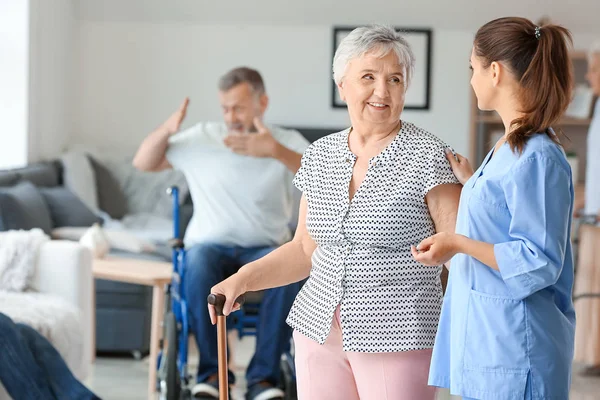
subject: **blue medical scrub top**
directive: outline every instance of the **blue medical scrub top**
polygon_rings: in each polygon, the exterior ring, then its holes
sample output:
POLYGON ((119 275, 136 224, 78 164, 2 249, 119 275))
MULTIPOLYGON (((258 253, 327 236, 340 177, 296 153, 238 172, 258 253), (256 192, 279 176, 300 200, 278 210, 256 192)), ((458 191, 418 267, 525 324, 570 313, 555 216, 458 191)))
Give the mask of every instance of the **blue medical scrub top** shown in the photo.
POLYGON ((514 153, 506 143, 493 154, 491 150, 483 164, 465 184, 461 194, 456 231, 472 239, 493 244, 499 272, 468 256, 461 253, 452 258, 448 283, 434 349, 429 378, 429 385, 450 388, 452 394, 479 399, 568 399, 574 343, 575 314, 571 298, 574 274, 570 232, 574 193, 570 168, 562 149, 545 134, 539 134, 529 139, 522 154, 514 153))

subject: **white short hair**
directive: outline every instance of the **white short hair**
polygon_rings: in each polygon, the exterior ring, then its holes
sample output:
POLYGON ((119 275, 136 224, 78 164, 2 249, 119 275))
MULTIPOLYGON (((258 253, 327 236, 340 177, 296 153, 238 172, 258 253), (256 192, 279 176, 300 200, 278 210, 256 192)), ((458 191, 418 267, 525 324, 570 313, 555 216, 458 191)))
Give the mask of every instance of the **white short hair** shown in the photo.
POLYGON ((336 83, 340 84, 344 77, 348 64, 352 59, 363 56, 366 52, 373 52, 376 57, 383 57, 393 51, 398 58, 399 64, 405 68, 405 85, 408 89, 414 72, 415 57, 409 44, 396 30, 391 27, 383 25, 373 25, 368 27, 359 27, 350 32, 341 42, 336 50, 333 61, 333 78, 336 83))
POLYGON ((595 42, 594 42, 590 48, 588 52, 588 60, 590 60, 595 56, 596 56, 600 55, 600 40, 599 40, 595 42))

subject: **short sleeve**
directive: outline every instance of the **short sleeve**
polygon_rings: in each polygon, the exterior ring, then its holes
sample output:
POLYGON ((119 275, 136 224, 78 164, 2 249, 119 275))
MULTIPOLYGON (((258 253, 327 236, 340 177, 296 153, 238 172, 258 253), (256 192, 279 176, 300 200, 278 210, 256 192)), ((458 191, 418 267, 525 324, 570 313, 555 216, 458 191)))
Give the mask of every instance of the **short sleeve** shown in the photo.
POLYGON ((301 161, 301 165, 296 173, 292 183, 302 192, 305 193, 310 190, 311 185, 310 185, 312 169, 312 159, 313 145, 310 145, 304 152, 301 161))
POLYGON ((495 244, 494 253, 501 276, 515 299, 522 299, 546 287, 556 283, 562 271, 567 251, 571 209, 572 205, 571 178, 568 172, 555 161, 548 159, 537 157, 525 161, 521 166, 508 175, 503 184, 506 202, 511 215, 509 230, 510 241, 495 244))
POLYGON ((453 173, 450 163, 446 157, 445 150, 447 147, 441 142, 433 144, 429 151, 426 161, 425 169, 427 169, 425 175, 423 196, 427 195, 427 193, 437 186, 447 184, 458 184, 460 183, 453 173))
POLYGON ((168 148, 165 156, 171 165, 176 169, 181 170, 187 159, 192 155, 198 141, 197 139, 205 134, 206 130, 202 123, 199 123, 187 129, 177 133, 168 138, 168 148))

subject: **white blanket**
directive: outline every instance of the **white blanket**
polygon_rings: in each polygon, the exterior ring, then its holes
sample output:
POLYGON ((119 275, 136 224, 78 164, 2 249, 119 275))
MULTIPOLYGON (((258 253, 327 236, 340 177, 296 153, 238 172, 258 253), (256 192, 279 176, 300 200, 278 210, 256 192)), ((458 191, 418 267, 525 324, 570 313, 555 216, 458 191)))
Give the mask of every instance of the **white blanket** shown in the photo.
POLYGON ((83 331, 80 312, 76 307, 57 296, 41 293, 30 292, 20 293, 13 293, 0 291, 0 312, 9 316, 14 322, 26 324, 33 328, 43 336, 47 338, 59 352, 71 369, 76 370, 81 368, 83 348, 83 331))
POLYGON ((40 245, 50 239, 41 229, 36 228, 28 231, 22 230, 13 230, 4 232, 0 232, 0 290, 18 292, 24 291, 28 286, 33 275, 36 263, 40 245))

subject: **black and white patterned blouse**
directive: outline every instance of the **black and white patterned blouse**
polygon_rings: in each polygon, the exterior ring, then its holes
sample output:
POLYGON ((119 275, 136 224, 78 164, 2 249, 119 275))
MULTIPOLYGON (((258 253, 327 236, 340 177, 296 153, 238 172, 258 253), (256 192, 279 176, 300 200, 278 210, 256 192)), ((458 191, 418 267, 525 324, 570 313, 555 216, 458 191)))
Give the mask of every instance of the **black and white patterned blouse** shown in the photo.
POLYGON ((303 192, 308 204, 306 226, 317 247, 312 256, 312 266, 310 277, 297 297, 287 320, 288 324, 304 335, 322 344, 328 336, 335 310, 339 303, 344 350, 355 352, 391 352, 423 349, 433 347, 441 307, 442 293, 440 278, 441 267, 428 267, 414 261, 409 248, 435 233, 434 225, 425 202, 425 195, 436 185, 458 183, 445 156, 446 145, 438 138, 408 122, 403 121, 401 129, 395 138, 380 154, 370 160, 368 171, 353 199, 349 202, 349 186, 356 157, 348 147, 349 129, 325 137, 313 143, 304 153, 301 166, 294 180, 295 185, 303 192))

